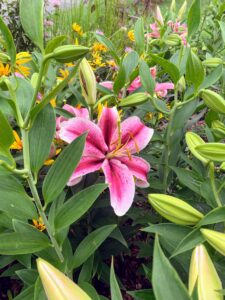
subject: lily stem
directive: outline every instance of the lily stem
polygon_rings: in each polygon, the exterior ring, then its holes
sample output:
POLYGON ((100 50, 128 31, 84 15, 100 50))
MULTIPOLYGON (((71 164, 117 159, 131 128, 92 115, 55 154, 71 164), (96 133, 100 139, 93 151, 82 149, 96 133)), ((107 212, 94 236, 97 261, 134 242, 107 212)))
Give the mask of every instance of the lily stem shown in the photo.
POLYGON ((218 207, 221 207, 222 205, 219 195, 217 191, 217 188, 215 183, 215 179, 214 164, 213 162, 210 162, 209 167, 209 173, 210 181, 214 197, 217 203, 218 207))

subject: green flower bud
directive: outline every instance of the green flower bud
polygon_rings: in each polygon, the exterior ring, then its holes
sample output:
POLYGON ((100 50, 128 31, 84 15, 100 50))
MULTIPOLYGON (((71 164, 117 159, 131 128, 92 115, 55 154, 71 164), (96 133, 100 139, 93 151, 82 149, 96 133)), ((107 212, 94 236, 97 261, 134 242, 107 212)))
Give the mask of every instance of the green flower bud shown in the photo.
POLYGON ((215 92, 210 90, 208 90, 204 89, 206 90, 201 90, 200 95, 204 101, 206 105, 214 111, 216 112, 225 114, 225 101, 222 96, 221 96, 215 92))
POLYGON ((170 46, 176 46, 181 44, 181 37, 177 34, 173 34, 175 33, 171 34, 165 39, 165 43, 170 46))
POLYGON ((216 250, 220 253, 225 256, 225 234, 223 233, 212 230, 206 229, 200 229, 201 232, 204 237, 209 244, 216 250))
POLYGON ((203 63, 204 66, 215 68, 216 67, 219 65, 223 64, 223 60, 219 58, 209 58, 203 61, 203 63))
POLYGON ((44 260, 38 257, 37 262, 37 266, 38 270, 44 289, 47 296, 48 300, 63 300, 67 299, 86 300, 91 300, 91 298, 80 288, 73 281, 67 277, 61 272, 51 265, 51 264, 44 260))
POLYGON ((178 13, 178 20, 182 20, 183 16, 184 17, 187 7, 187 1, 185 0, 178 13))
POLYGON ((186 82, 184 76, 183 76, 179 79, 178 83, 178 87, 180 92, 181 92, 185 91, 186 87, 186 82))
POLYGON ((185 225, 194 225, 198 223, 203 217, 203 214, 188 204, 184 201, 174 197, 168 195, 160 194, 148 194, 148 199, 150 203, 157 212, 165 218, 172 222, 176 224, 185 225))
POLYGON ((94 105, 96 101, 97 88, 96 87, 96 80, 95 75, 90 65, 86 59, 84 58, 81 62, 79 68, 79 74, 80 82, 82 90, 82 93, 88 105, 94 105))
POLYGON ((136 106, 142 104, 146 102, 150 99, 150 95, 146 93, 134 93, 125 98, 120 101, 119 106, 123 107, 128 106, 136 106))
POLYGON ((220 139, 224 139, 225 137, 225 126, 221 121, 217 120, 216 120, 212 122, 212 131, 216 137, 220 139))
POLYGON ((190 151, 194 156, 205 164, 206 164, 210 161, 208 160, 202 156, 201 155, 198 151, 195 150, 196 146, 203 145, 205 144, 204 140, 199 136, 196 134, 192 132, 187 132, 185 136, 187 145, 190 151))
POLYGON ((222 290, 222 284, 220 279, 215 268, 211 259, 204 245, 198 245, 194 250, 192 254, 190 267, 189 274, 189 293, 192 294, 196 286, 198 294, 198 299, 205 300, 222 300, 223 298, 222 294, 219 293, 218 290, 222 290))
POLYGON ((195 150, 202 156, 207 159, 211 161, 225 162, 225 144, 221 143, 206 143, 203 145, 196 146, 195 150))
POLYGON ((67 63, 72 62, 79 59, 83 57, 89 52, 89 48, 83 46, 73 45, 64 45, 57 47, 51 54, 50 52, 49 58, 53 58, 59 62, 62 63, 67 63))

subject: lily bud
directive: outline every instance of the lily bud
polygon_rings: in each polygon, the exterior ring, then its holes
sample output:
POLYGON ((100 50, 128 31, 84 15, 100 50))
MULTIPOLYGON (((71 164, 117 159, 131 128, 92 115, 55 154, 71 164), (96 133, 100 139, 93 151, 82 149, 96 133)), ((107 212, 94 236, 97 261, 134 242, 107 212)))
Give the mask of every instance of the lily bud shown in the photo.
POLYGON ((79 74, 80 82, 82 90, 82 93, 88 105, 94 105, 96 101, 96 96, 97 92, 96 85, 96 79, 93 71, 90 65, 86 59, 84 58, 81 62, 79 68, 79 74))
POLYGON ((178 20, 181 20, 183 17, 186 11, 187 7, 187 1, 185 0, 178 13, 178 20))
POLYGON ((49 56, 49 58, 53 58, 59 62, 62 63, 68 63, 79 59, 83 57, 89 52, 89 48, 83 46, 73 45, 64 45, 56 48, 49 56))
POLYGON ((178 83, 178 87, 180 92, 181 92, 185 91, 186 87, 186 82, 184 76, 183 76, 179 79, 178 83))
POLYGON ((225 234, 223 233, 212 230, 206 229, 200 229, 201 232, 204 237, 209 244, 216 250, 220 253, 225 256, 225 234))
POLYGON ((221 64, 223 64, 223 60, 219 58, 209 58, 203 61, 203 63, 204 66, 210 67, 214 68, 221 64))
POLYGON ((220 279, 215 268, 211 259, 204 245, 198 245, 194 250, 192 254, 190 267, 189 274, 189 293, 192 294, 195 287, 197 288, 198 295, 198 299, 205 300, 222 300, 223 298, 222 294, 219 293, 218 290, 222 290, 222 284, 220 279))
POLYGON ((144 103, 150 99, 150 95, 146 93, 134 93, 125 98, 120 101, 119 106, 123 107, 128 106, 134 106, 139 105, 144 103))
POLYGON ((211 161, 225 162, 225 144, 221 143, 206 143, 203 145, 196 146, 195 150, 202 156, 211 161))
POLYGON ((70 279, 46 261, 38 257, 37 262, 37 266, 38 270, 44 289, 47 296, 48 300, 63 300, 67 299, 86 300, 91 300, 91 298, 77 285, 70 279))
POLYGON ((212 122, 212 131, 216 137, 220 139, 224 139, 225 137, 225 126, 221 121, 217 120, 216 120, 212 122))
POLYGON ((181 38, 178 34, 172 33, 174 34, 170 34, 165 40, 165 43, 170 46, 174 46, 182 44, 181 43, 181 38))
POLYGON ((174 197, 168 195, 160 194, 148 194, 148 199, 150 203, 157 212, 165 218, 172 222, 176 224, 185 225, 194 225, 198 223, 203 217, 203 214, 188 204, 184 201, 174 197))
POLYGON ((170 12, 171 10, 174 14, 176 11, 176 0, 172 0, 171 3, 170 8, 170 12))
POLYGON ((157 21, 162 25, 164 25, 164 22, 162 14, 159 6, 157 4, 155 11, 154 12, 154 16, 157 21))
POLYGON ((204 101, 206 105, 214 111, 216 112, 225 114, 225 101, 222 96, 213 91, 204 89, 205 90, 201 90, 200 95, 204 101))
POLYGON ((205 144, 204 140, 199 136, 196 134, 192 132, 187 132, 185 136, 187 145, 190 151, 194 156, 205 164, 206 164, 210 161, 205 158, 197 151, 195 150, 196 146, 203 145, 205 144))

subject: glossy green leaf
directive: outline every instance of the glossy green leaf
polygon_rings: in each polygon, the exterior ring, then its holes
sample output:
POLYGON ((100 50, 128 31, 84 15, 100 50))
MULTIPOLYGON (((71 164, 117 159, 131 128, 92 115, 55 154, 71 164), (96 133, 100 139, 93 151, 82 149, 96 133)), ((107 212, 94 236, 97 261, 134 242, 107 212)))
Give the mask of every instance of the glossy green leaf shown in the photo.
POLYGON ((12 129, 8 121, 2 112, 0 110, 0 160, 3 160, 10 164, 12 164, 12 157, 9 150, 10 147, 14 141, 14 138, 12 129))
POLYGON ((221 77, 223 72, 223 67, 224 66, 220 65, 214 69, 208 76, 206 76, 204 80, 201 84, 199 88, 200 89, 204 89, 209 87, 216 83, 221 77))
POLYGON ((141 60, 140 63, 139 72, 141 80, 142 85, 146 92, 153 96, 155 88, 155 82, 151 75, 149 67, 145 61, 143 60, 141 60))
POLYGON ((95 35, 98 41, 103 44, 107 47, 110 53, 113 57, 119 66, 120 62, 120 59, 118 55, 117 56, 117 51, 114 45, 108 38, 103 35, 95 34, 97 35, 95 35))
POLYGON ((154 293, 157 300, 161 300, 165 299, 170 300, 178 299, 187 300, 191 300, 191 299, 185 286, 179 277, 176 271, 170 263, 168 259, 164 254, 160 246, 158 236, 156 236, 154 248, 153 266, 153 270, 152 281, 154 293))
POLYGON ((225 222, 225 207, 219 207, 212 210, 207 214, 204 217, 197 225, 198 227, 217 223, 224 222, 225 222))
POLYGON ((23 291, 12 300, 29 300, 33 299, 34 295, 34 288, 35 287, 31 286, 23 290, 21 290, 23 291))
POLYGON ((130 51, 124 58, 122 64, 124 68, 126 76, 126 81, 129 80, 130 77, 133 70, 137 67, 139 58, 139 56, 136 51, 130 51))
POLYGON ((190 38, 198 29, 200 23, 201 17, 201 1, 199 0, 193 0, 191 7, 189 11, 187 19, 188 31, 188 37, 190 38))
POLYGON ((221 29, 221 33, 224 45, 225 43, 225 22, 221 21, 219 21, 220 29, 221 29))
POLYGON ((71 268, 77 268, 85 262, 98 248, 105 240, 111 233, 116 227, 118 225, 107 225, 99 228, 92 232, 86 237, 82 240, 82 241, 78 246, 74 254, 73 262, 71 264, 71 268))
POLYGON ((126 292, 134 298, 134 300, 155 300, 155 296, 154 295, 153 290, 149 289, 145 289, 141 290, 133 291, 126 292))
POLYGON ((87 293, 87 295, 91 297, 92 300, 100 300, 100 297, 95 289, 90 283, 86 282, 81 282, 79 285, 80 288, 87 293))
POLYGON ((43 44, 44 40, 43 35, 43 21, 44 1, 42 0, 20 0, 20 20, 23 28, 25 32, 34 44, 40 48, 42 51, 44 47, 43 44))
POLYGON ((69 226, 73 223, 77 221, 81 216, 87 212, 90 207, 91 207, 98 197, 104 190, 107 186, 106 184, 97 184, 89 187, 81 191, 73 196, 67 201, 64 204, 60 209, 57 214, 55 218, 55 228, 57 229, 61 229, 69 226))
POLYGON ((110 277, 110 283, 111 299, 114 300, 123 300, 122 295, 120 290, 119 285, 116 278, 114 267, 114 260, 113 257, 111 262, 110 277))
POLYGON ((37 278, 38 274, 36 270, 32 269, 22 269, 20 270, 19 270, 15 272, 20 279, 27 285, 29 286, 34 284, 37 278))
POLYGON ((116 94, 119 94, 120 91, 124 86, 126 82, 126 71, 123 65, 121 65, 119 69, 119 71, 114 83, 113 88, 113 89, 116 94))
POLYGON ((150 55, 154 62, 158 64, 163 68, 166 73, 168 73, 171 78, 175 84, 178 82, 181 76, 179 70, 176 65, 165 59, 159 56, 154 54, 150 54, 150 55))
POLYGON ((9 56, 10 57, 12 66, 16 65, 15 64, 16 58, 16 48, 14 42, 13 37, 9 29, 5 23, 4 22, 1 16, 0 18, 0 30, 5 42, 6 51, 9 56))
POLYGON ((144 26, 143 19, 141 18, 137 20, 135 24, 134 29, 135 42, 137 49, 138 53, 141 54, 144 52, 145 46, 145 41, 144 30, 144 26))
POLYGON ((86 136, 85 134, 75 139, 71 144, 66 147, 56 160, 48 172, 43 184, 43 194, 46 204, 51 202, 58 197, 59 194, 61 193, 69 179, 79 162, 81 158, 83 152, 86 136))
POLYGON ((204 79, 204 69, 202 63, 196 54, 191 50, 190 50, 187 61, 186 68, 186 77, 187 81, 193 84, 196 90, 197 90, 203 81, 204 79))
POLYGON ((0 241, 1 239, 0 248, 0 254, 6 255, 10 255, 27 254, 36 252, 44 249, 50 246, 50 243, 45 240, 47 239, 41 239, 31 235, 30 233, 18 233, 14 232, 16 233, 6 233, 0 234, 0 241))
POLYGON ((45 107, 37 117, 29 133, 30 153, 31 170, 33 171, 36 177, 40 169, 43 165, 45 161, 49 156, 51 148, 51 144, 52 144, 55 133, 56 123, 54 110, 50 104, 45 107))
POLYGON ((42 284, 40 277, 38 277, 35 284, 34 289, 34 296, 33 300, 47 300, 47 298, 43 287, 42 284))

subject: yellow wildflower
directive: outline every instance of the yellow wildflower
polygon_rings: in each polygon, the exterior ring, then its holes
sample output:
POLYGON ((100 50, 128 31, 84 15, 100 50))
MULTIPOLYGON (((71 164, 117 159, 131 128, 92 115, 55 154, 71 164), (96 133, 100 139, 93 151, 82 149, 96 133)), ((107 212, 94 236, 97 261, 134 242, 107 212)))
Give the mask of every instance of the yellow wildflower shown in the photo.
POLYGON ((55 98, 51 100, 50 103, 52 106, 52 107, 56 107, 56 98, 55 98))
POLYGON ((110 60, 108 61, 105 62, 111 67, 114 68, 118 67, 117 66, 114 60, 110 60))
POLYGON ((16 59, 16 71, 20 73, 25 76, 29 76, 30 74, 30 68, 26 66, 23 65, 31 61, 32 60, 31 55, 30 53, 26 52, 19 52, 18 54, 17 52, 16 59))
POLYGON ((9 75, 11 71, 10 66, 9 64, 4 65, 4 64, 0 62, 0 77, 3 76, 8 76, 9 75))
POLYGON ((129 39, 133 42, 135 41, 135 39, 134 30, 129 30, 131 31, 128 31, 127 35, 129 39))
MULTIPOLYGON (((48 158, 44 163, 44 165, 49 166, 53 164, 55 160, 56 159, 50 158, 48 158)), ((58 155, 61 151, 60 147, 59 149, 56 149, 55 156, 56 158, 58 155)))
POLYGON ((61 81, 68 77, 69 73, 70 72, 66 69, 61 69, 60 67, 59 72, 60 76, 57 77, 57 79, 61 81))
POLYGON ((79 24, 75 23, 73 23, 72 26, 73 31, 77 33, 78 35, 82 36, 83 35, 83 31, 81 26, 79 24))
POLYGON ((99 53, 100 52, 94 52, 93 54, 92 52, 93 59, 90 63, 93 68, 95 69, 97 67, 101 67, 105 66, 105 63, 101 61, 103 60, 103 59, 99 53))
POLYGON ((69 63, 65 63, 65 66, 68 67, 74 67, 75 65, 75 64, 71 62, 69 63))
POLYGON ((41 217, 39 217, 38 220, 33 219, 32 222, 33 222, 33 226, 38 229, 38 230, 42 232, 43 231, 47 228, 46 227, 41 217))
POLYGON ((94 52, 99 52, 97 51, 102 52, 106 52, 107 51, 107 47, 104 45, 100 43, 96 42, 95 42, 92 48, 93 53, 94 52))
POLYGON ((19 151, 23 149, 23 145, 22 141, 19 136, 15 130, 13 130, 13 133, 15 140, 11 146, 10 149, 15 150, 19 150, 19 151))

